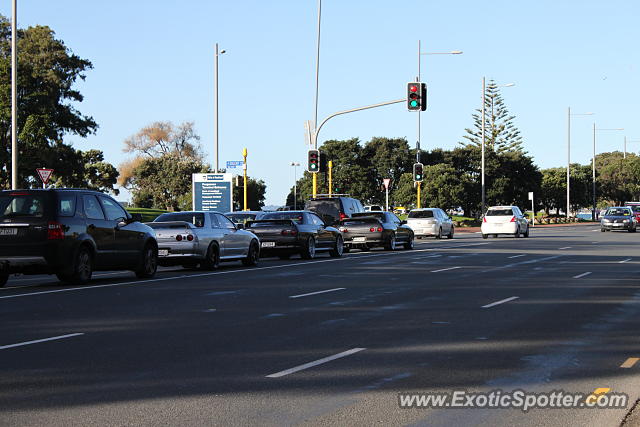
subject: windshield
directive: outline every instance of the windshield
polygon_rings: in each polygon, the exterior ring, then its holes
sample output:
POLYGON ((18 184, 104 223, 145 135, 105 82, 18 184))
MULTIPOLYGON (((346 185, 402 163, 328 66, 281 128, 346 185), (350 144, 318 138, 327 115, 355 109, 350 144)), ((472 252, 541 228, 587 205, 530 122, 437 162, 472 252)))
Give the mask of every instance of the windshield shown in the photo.
POLYGON ((275 219, 280 220, 291 220, 298 224, 302 223, 303 219, 303 213, 299 212, 292 212, 283 211, 279 212, 275 212, 264 215, 261 219, 267 220, 267 219, 271 220, 275 219))
POLYGON ((511 208, 505 208, 503 209, 489 209, 486 215, 487 216, 513 216, 514 214, 511 208))
POLYGON ((310 200, 306 202, 305 209, 316 213, 322 216, 327 215, 335 218, 339 217, 341 204, 339 199, 318 199, 316 200, 310 200))
POLYGON ((608 216, 628 216, 632 215, 631 209, 627 208, 612 208, 608 209, 605 215, 608 216))
POLYGON ((408 217, 409 218, 432 218, 434 217, 434 213, 430 210, 425 210, 427 211, 413 211, 409 212, 408 217))
POLYGON ((159 216, 153 221, 155 222, 181 221, 189 222, 197 227, 204 227, 205 220, 204 213, 198 212, 182 212, 178 213, 166 213, 159 216))
POLYGON ((7 194, 0 196, 0 220, 18 217, 35 217, 40 218, 44 216, 45 196, 44 194, 15 193, 17 194, 7 194))
POLYGON ((351 216, 354 217, 373 217, 378 218, 384 220, 384 212, 366 212, 362 213, 355 213, 351 216))

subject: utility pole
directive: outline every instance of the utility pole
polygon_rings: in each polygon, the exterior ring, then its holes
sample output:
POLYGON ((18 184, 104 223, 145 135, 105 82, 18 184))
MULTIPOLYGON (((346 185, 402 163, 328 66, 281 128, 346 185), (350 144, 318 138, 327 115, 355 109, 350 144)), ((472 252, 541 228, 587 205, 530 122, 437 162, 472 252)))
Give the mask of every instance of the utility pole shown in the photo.
POLYGON ((11 180, 11 185, 13 190, 18 189, 18 157, 17 134, 17 0, 13 0, 12 5, 11 52, 11 138, 12 142, 11 149, 12 157, 11 180))
POLYGON ((247 206, 247 156, 248 152, 246 147, 243 150, 243 173, 244 195, 244 211, 248 211, 249 210, 247 206))
POLYGON ((328 161, 328 175, 329 190, 328 192, 330 198, 332 195, 332 171, 333 163, 332 161, 328 161))

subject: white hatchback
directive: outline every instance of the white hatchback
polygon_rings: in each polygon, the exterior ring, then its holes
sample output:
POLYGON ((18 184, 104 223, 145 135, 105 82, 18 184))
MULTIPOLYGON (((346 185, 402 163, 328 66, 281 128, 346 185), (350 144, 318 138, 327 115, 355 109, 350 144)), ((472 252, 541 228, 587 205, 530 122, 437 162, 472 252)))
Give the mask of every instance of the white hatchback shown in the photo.
POLYGON ((437 240, 445 236, 450 239, 454 237, 454 226, 451 219, 442 209, 436 208, 424 208, 422 209, 414 209, 409 212, 407 220, 407 224, 413 229, 415 237, 420 238, 427 236, 434 236, 437 240))
POLYGON ((528 221, 517 206, 495 206, 489 208, 483 219, 481 227, 482 238, 487 239, 490 234, 495 237, 499 234, 505 234, 517 237, 521 235, 525 237, 529 237, 529 225, 528 221))

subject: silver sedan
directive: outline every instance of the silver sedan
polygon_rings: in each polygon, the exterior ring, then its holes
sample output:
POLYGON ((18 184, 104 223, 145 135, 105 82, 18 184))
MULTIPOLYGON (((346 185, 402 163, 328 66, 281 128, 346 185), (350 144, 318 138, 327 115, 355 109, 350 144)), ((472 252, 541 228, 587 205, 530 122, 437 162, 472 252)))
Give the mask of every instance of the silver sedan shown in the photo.
POLYGON ((243 229, 242 225, 237 225, 225 216, 215 212, 187 211, 183 212, 167 213, 158 216, 153 222, 145 223, 155 230, 158 246, 158 261, 161 266, 181 265, 187 268, 198 265, 202 268, 208 270, 215 270, 221 261, 228 261, 241 260, 244 265, 249 266, 256 265, 259 258, 260 243, 258 238, 252 233, 243 229))

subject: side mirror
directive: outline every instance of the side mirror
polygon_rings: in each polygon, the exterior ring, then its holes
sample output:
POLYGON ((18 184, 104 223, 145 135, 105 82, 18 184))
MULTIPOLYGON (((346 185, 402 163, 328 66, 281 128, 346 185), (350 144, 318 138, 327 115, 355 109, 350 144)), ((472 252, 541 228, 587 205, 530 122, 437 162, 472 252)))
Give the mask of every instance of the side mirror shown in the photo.
POLYGON ((406 225, 407 224, 407 220, 401 220, 401 225, 406 225))
POLYGON ((132 213, 131 216, 131 222, 142 222, 142 214, 138 213, 132 213))
POLYGON ((241 223, 237 223, 236 225, 236 229, 238 230, 242 230, 245 229, 245 224, 241 223))

